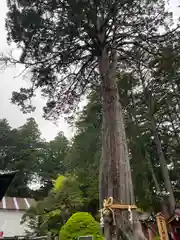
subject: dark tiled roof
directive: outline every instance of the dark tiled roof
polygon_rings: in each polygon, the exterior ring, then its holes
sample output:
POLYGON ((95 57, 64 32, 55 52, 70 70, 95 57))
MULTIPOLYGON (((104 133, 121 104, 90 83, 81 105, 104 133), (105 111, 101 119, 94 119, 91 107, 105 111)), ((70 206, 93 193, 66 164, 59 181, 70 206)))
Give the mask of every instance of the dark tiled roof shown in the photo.
POLYGON ((9 186, 13 180, 17 172, 16 171, 12 172, 4 172, 0 170, 0 187, 1 185, 0 190, 0 199, 1 201, 4 196, 9 186))

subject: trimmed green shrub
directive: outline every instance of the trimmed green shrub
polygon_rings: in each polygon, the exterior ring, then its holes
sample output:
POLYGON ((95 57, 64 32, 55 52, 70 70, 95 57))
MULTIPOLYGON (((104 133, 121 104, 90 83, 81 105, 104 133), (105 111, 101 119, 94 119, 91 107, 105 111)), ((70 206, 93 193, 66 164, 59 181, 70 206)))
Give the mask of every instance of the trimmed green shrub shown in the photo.
POLYGON ((74 214, 73 214, 68 220, 65 225, 61 228, 60 235, 60 240, 74 240, 78 238, 76 237, 83 236, 93 236, 94 238, 94 240, 103 240, 103 238, 101 234, 100 233, 100 228, 99 223, 95 221, 91 214, 84 212, 79 212, 74 214))

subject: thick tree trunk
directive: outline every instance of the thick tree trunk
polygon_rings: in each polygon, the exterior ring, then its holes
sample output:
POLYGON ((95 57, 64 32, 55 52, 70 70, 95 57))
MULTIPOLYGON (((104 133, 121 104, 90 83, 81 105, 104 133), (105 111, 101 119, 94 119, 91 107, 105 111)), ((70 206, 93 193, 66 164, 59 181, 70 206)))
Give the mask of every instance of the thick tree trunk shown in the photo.
MULTIPOLYGON (((146 159, 148 164, 148 167, 151 173, 153 182, 154 182, 155 187, 156 191, 160 193, 161 192, 161 188, 156 177, 156 175, 154 169, 154 168, 150 159, 148 155, 147 155, 146 159)), ((160 211, 166 216, 164 217, 168 218, 169 216, 169 210, 167 204, 167 203, 163 197, 158 198, 160 199, 160 202, 161 210, 157 210, 160 211)))
POLYGON ((165 188, 166 190, 169 194, 168 200, 169 206, 169 214, 172 215, 175 208, 175 199, 170 178, 169 171, 167 167, 167 163, 162 149, 161 141, 160 141, 158 133, 156 127, 156 123, 154 117, 155 116, 152 116, 151 121, 151 126, 153 134, 155 138, 155 140, 157 151, 159 158, 161 170, 164 181, 165 188))
POLYGON ((146 151, 145 155, 146 153, 145 157, 146 155, 146 159, 148 166, 148 168, 151 173, 152 179, 154 183, 155 188, 157 192, 160 192, 161 190, 160 186, 156 177, 155 171, 152 163, 148 153, 146 151))
MULTIPOLYGON (((169 193, 168 202, 168 208, 169 215, 173 214, 173 213, 175 206, 175 199, 174 195, 170 178, 169 171, 167 167, 167 163, 163 152, 161 141, 159 137, 159 136, 156 124, 156 120, 154 116, 154 99, 151 92, 145 85, 145 80, 142 74, 141 69, 139 69, 140 71, 140 76, 142 83, 145 99, 144 99, 146 103, 148 110, 148 115, 150 124, 150 128, 155 139, 155 142, 158 156, 160 164, 161 171, 164 182, 164 185, 167 193, 168 192, 169 193)), ((164 210, 164 212, 167 216, 167 210, 164 210)))
MULTIPOLYGON (((105 50, 104 51, 100 59, 100 72, 102 84, 102 94, 103 116, 103 123, 102 146, 102 154, 100 172, 100 198, 101 204, 105 198, 109 197, 113 197, 116 202, 120 204, 125 204, 130 205, 135 203, 133 192, 131 173, 126 138, 125 129, 122 112, 122 108, 119 100, 119 96, 118 89, 116 81, 116 57, 115 53, 110 62, 109 57, 105 50)), ((116 227, 110 226, 109 221, 105 227, 105 240, 116 239, 124 239, 122 236, 122 231, 127 234, 132 236, 132 231, 135 226, 135 231, 136 239, 144 239, 141 227, 138 221, 137 221, 132 224, 129 219, 129 215, 128 210, 119 211, 117 209, 115 212, 115 217, 116 227)))

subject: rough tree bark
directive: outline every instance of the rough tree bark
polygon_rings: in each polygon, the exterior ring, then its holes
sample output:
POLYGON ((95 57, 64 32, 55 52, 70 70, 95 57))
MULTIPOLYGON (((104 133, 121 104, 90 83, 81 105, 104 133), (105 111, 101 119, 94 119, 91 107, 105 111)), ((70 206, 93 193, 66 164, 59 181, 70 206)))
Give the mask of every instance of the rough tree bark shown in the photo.
MULTIPOLYGON (((128 205, 135 204, 130 167, 126 137, 121 105, 119 99, 118 86, 117 88, 116 75, 117 57, 115 51, 110 58, 105 48, 100 58, 99 69, 101 78, 102 88, 103 123, 102 146, 102 154, 100 170, 100 199, 101 204, 106 197, 113 197, 116 202, 120 204, 126 204, 128 205)), ((135 218, 132 224, 129 219, 129 214, 127 210, 120 211, 116 210, 115 213, 115 218, 116 226, 113 226, 112 221, 112 215, 109 217, 108 222, 105 222, 105 227, 104 231, 106 240, 113 240, 129 238, 130 239, 146 239, 145 238, 142 232, 141 225, 134 214, 133 214, 135 218)))
POLYGON ((173 214, 175 207, 175 199, 173 190, 170 178, 169 171, 167 167, 167 161, 166 161, 162 147, 161 140, 160 140, 156 124, 156 120, 154 116, 154 99, 151 92, 148 89, 145 85, 145 81, 143 75, 142 77, 141 69, 140 71, 140 75, 142 83, 145 99, 144 99, 146 103, 148 110, 148 115, 150 123, 150 128, 154 137, 157 151, 158 156, 160 164, 161 171, 164 182, 164 185, 167 193, 168 191, 169 195, 169 196, 164 198, 164 204, 162 204, 163 213, 167 218, 173 214), (166 206, 166 205, 168 205, 168 210, 166 206))
POLYGON ((149 153, 145 152, 145 155, 148 166, 149 171, 151 172, 152 180, 153 180, 156 191, 160 192, 161 190, 159 183, 156 177, 155 171, 153 165, 149 156, 149 153))
MULTIPOLYGON (((153 134, 155 138, 155 141, 158 155, 160 163, 161 170, 164 181, 165 188, 168 193, 169 191, 168 201, 169 209, 169 213, 167 217, 168 217, 173 214, 175 207, 175 199, 170 178, 169 171, 167 167, 167 163, 163 152, 161 142, 159 137, 158 132, 156 128, 156 123, 153 115, 151 118, 151 127, 153 134)), ((166 212, 165 214, 167 214, 166 212)))

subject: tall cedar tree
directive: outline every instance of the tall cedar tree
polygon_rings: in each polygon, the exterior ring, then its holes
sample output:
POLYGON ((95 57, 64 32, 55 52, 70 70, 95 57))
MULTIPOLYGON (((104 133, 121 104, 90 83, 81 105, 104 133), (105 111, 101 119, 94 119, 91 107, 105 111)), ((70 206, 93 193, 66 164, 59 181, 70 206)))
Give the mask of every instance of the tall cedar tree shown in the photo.
MULTIPOLYGON (((9 9, 6 24, 9 42, 15 42, 22 52, 19 62, 25 64, 26 68, 30 67, 32 87, 28 89, 21 88, 20 93, 13 93, 13 102, 19 105, 25 113, 34 109, 28 102, 34 95, 35 90, 40 88, 43 96, 47 96, 47 103, 44 109, 44 113, 47 118, 57 117, 63 112, 69 112, 79 100, 81 95, 93 87, 101 86, 103 113, 102 153, 100 175, 100 200, 102 204, 104 198, 112 196, 116 201, 122 204, 134 204, 134 198, 125 132, 122 110, 120 103, 115 76, 117 67, 126 61, 131 61, 135 60, 134 49, 140 47, 152 54, 157 54, 157 45, 169 38, 169 34, 159 35, 158 31, 160 27, 165 26, 168 21, 169 16, 164 9, 164 0, 121 0, 50 0, 46 1, 42 0, 7 0, 9 9)), ((105 228, 105 235, 106 239, 118 239, 119 229, 130 233, 127 228, 132 230, 133 226, 137 226, 136 220, 132 226, 129 221, 128 211, 115 211, 116 224, 117 228, 112 228, 109 223, 105 228)), ((137 232, 135 229, 135 235, 136 239, 143 239, 142 231, 137 232)))

